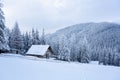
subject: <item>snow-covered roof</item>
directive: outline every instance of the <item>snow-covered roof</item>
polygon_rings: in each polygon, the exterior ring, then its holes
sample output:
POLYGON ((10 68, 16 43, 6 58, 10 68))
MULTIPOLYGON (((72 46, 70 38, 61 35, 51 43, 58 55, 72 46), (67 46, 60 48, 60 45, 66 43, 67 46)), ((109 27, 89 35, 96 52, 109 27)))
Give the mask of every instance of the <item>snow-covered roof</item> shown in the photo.
POLYGON ((49 47, 49 45, 32 45, 31 47, 26 54, 33 54, 40 55, 44 55, 49 47))

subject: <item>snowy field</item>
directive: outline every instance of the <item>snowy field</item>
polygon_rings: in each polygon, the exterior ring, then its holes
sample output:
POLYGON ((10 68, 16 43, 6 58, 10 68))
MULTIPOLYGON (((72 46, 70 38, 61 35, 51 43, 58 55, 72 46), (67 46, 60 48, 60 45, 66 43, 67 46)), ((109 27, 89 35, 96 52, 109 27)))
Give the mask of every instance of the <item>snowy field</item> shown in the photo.
POLYGON ((19 55, 11 55, 13 54, 6 55, 0 54, 0 80, 120 80, 120 67, 110 66, 97 65, 96 62, 92 62, 91 64, 83 64, 72 62, 68 63, 70 62, 57 61, 50 59, 48 60, 44 59, 40 59, 33 57, 27 57, 19 55))

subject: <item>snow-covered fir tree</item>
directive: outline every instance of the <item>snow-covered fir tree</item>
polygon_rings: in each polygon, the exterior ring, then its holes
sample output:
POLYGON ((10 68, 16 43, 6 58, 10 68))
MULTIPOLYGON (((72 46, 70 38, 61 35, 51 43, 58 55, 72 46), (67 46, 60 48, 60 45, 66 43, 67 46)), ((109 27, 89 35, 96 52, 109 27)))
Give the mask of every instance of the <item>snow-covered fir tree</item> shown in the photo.
POLYGON ((71 42, 69 43, 70 53, 71 61, 76 61, 77 57, 78 49, 79 46, 77 46, 77 39, 75 34, 72 34, 69 40, 71 42))
POLYGON ((36 29, 35 34, 36 44, 40 44, 40 37, 38 29, 37 31, 36 29))
POLYGON ((20 30, 17 22, 16 21, 14 28, 13 28, 9 38, 9 45, 11 49, 15 49, 19 51, 22 51, 24 46, 23 37, 20 30))
POLYGON ((69 42, 66 37, 67 36, 62 35, 59 39, 59 44, 58 55, 58 59, 65 60, 66 61, 70 61, 70 53, 69 44, 68 46, 69 42))
POLYGON ((79 47, 78 51, 79 51, 77 55, 77 60, 80 62, 85 63, 89 63, 90 62, 90 58, 89 54, 90 56, 89 51, 89 45, 87 40, 85 36, 83 39, 84 39, 82 43, 79 43, 80 46, 79 47))
POLYGON ((38 30, 34 31, 36 30, 32 29, 32 43, 33 45, 37 45, 40 44, 40 38, 38 30))
POLYGON ((27 32, 23 35, 24 47, 25 52, 31 47, 32 43, 31 37, 30 33, 27 32))
POLYGON ((45 33, 44 28, 42 33, 41 40, 41 44, 44 45, 46 44, 45 37, 45 33))
POLYGON ((32 43, 33 45, 36 44, 35 35, 35 31, 36 30, 32 29, 32 43))
POLYGON ((5 52, 5 51, 9 50, 8 44, 7 40, 8 41, 7 33, 6 30, 7 30, 5 26, 5 21, 4 14, 2 10, 3 5, 1 0, 0 1, 0 54, 1 52, 5 52))

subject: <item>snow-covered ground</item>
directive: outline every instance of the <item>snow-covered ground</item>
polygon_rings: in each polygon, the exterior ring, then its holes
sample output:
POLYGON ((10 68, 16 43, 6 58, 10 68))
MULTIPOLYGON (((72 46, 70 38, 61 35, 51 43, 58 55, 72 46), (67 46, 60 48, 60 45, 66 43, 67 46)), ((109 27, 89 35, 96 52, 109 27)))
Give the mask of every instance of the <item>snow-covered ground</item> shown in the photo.
POLYGON ((120 67, 110 66, 97 65, 97 63, 95 62, 90 63, 92 64, 82 64, 73 62, 69 62, 57 61, 50 59, 50 60, 35 58, 37 57, 30 57, 18 55, 9 54, 6 55, 0 54, 0 80, 120 80, 120 67))

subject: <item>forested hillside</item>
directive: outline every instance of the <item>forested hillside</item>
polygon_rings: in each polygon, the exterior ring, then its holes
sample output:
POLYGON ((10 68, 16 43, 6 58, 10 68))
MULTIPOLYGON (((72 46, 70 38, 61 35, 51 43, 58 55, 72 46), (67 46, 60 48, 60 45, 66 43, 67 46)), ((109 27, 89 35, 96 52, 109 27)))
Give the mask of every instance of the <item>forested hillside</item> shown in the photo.
POLYGON ((46 39, 48 44, 50 44, 54 50, 55 54, 59 56, 58 58, 63 60, 67 60, 83 62, 89 62, 91 60, 99 60, 99 63, 101 63, 105 65, 120 65, 120 25, 113 23, 101 22, 103 23, 87 23, 79 24, 71 26, 68 27, 63 29, 59 30, 52 34, 47 36, 46 39))

